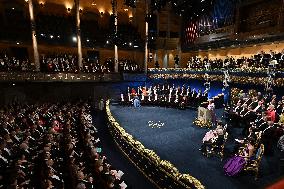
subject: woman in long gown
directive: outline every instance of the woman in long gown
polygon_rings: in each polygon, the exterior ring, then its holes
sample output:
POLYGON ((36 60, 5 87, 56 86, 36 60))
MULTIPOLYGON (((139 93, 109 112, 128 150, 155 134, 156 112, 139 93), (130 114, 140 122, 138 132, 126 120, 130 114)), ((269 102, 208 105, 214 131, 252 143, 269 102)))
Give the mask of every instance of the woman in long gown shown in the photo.
POLYGON ((234 176, 236 175, 244 169, 245 164, 254 158, 255 144, 254 140, 249 140, 246 146, 243 150, 239 152, 239 154, 231 158, 225 163, 224 168, 223 166, 226 175, 230 176, 234 176))

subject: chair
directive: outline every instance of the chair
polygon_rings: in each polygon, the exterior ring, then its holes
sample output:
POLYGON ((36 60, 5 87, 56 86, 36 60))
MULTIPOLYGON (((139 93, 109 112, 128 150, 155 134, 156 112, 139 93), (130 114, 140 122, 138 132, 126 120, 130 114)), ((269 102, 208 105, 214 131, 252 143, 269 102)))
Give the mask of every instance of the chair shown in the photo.
POLYGON ((264 132, 261 131, 256 134, 257 135, 256 142, 255 146, 258 146, 260 142, 262 137, 262 133, 264 132))
POLYGON ((255 154, 255 159, 253 160, 248 161, 244 167, 244 171, 251 171, 255 172, 255 180, 259 179, 258 178, 259 169, 260 165, 264 152, 264 146, 265 145, 261 144, 257 151, 256 156, 255 154))
POLYGON ((223 161, 224 155, 224 150, 226 142, 228 138, 228 134, 229 133, 225 132, 223 142, 221 145, 215 145, 213 144, 210 150, 208 150, 206 155, 208 158, 210 154, 214 154, 220 156, 221 160, 222 161, 223 161))
POLYGON ((225 126, 223 128, 224 133, 226 133, 228 125, 229 124, 225 124, 225 126))

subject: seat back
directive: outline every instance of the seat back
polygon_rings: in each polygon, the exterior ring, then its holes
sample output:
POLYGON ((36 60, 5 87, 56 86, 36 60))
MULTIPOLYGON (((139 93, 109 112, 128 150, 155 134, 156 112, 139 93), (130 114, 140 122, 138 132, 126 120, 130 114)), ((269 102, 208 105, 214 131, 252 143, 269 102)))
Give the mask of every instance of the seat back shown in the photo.
POLYGON ((222 146, 223 149, 225 145, 228 138, 228 132, 225 132, 224 136, 224 140, 222 146))
POLYGON ((257 136, 255 146, 259 146, 259 144, 261 140, 262 135, 262 131, 261 131, 257 133, 257 136))
POLYGON ((264 153, 264 146, 265 145, 261 144, 256 153, 255 157, 255 161, 257 165, 257 167, 260 163, 264 153))
POLYGON ((225 126, 223 128, 224 133, 226 133, 227 127, 229 125, 225 124, 225 126))

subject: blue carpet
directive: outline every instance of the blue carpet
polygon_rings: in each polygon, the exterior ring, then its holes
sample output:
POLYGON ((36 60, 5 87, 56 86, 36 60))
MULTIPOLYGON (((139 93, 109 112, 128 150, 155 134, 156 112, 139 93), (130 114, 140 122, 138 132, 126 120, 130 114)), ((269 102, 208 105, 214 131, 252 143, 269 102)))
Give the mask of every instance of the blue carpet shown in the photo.
POLYGON ((106 119, 104 113, 100 111, 93 111, 93 120, 95 125, 99 132, 97 134, 101 141, 102 152, 107 158, 109 162, 113 165, 116 170, 121 170, 125 173, 124 174, 122 178, 126 181, 127 187, 127 189, 156 189, 156 187, 140 172, 137 169, 121 152, 117 147, 113 140, 112 136, 109 132, 106 119))
MULTIPOLYGON (((227 189, 262 188, 269 184, 279 177, 279 171, 277 165, 277 157, 264 157, 262 163, 260 173, 260 179, 255 182, 253 174, 243 173, 236 177, 228 177, 224 175, 223 169, 224 161, 222 163, 218 157, 208 158, 202 155, 199 150, 203 136, 208 130, 194 126, 192 123, 197 115, 196 111, 192 110, 181 110, 159 107, 143 107, 136 109, 133 107, 125 107, 116 105, 112 105, 111 108, 113 115, 125 130, 132 135, 143 144, 146 148, 154 150, 162 159, 171 161, 182 173, 188 173, 201 181, 203 185, 210 189, 227 189), (152 128, 148 126, 148 121, 161 122, 165 124, 160 128, 152 128)), ((229 140, 225 150, 230 157, 233 144, 233 140, 240 134, 240 129, 230 129, 229 140)), ((222 110, 217 110, 217 117, 221 118, 222 114, 222 110)))

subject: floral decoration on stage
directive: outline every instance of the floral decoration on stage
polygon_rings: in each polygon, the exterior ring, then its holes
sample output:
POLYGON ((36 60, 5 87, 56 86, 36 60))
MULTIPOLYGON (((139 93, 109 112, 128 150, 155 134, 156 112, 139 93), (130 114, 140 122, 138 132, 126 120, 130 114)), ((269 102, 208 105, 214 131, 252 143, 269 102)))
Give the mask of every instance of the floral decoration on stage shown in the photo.
MULTIPOLYGON (((154 164, 155 164, 157 168, 169 176, 174 179, 186 188, 190 188, 193 184, 195 188, 200 189, 205 189, 205 188, 201 183, 200 181, 188 174, 181 174, 177 168, 170 162, 165 160, 161 160, 161 158, 152 150, 145 148, 142 143, 133 138, 133 136, 127 133, 119 124, 112 115, 109 105, 110 104, 109 99, 106 103, 106 111, 108 119, 109 122, 111 127, 116 131, 115 135, 118 135, 130 145, 137 149, 137 150, 140 154, 148 159, 154 164)), ((158 122, 158 124, 154 127, 161 126, 159 127, 164 126, 164 123, 158 122)), ((156 122, 150 121, 147 123, 154 125, 155 123, 156 122)))
POLYGON ((204 127, 207 128, 211 128, 212 127, 212 123, 209 121, 199 120, 201 119, 196 118, 194 122, 192 123, 195 124, 197 126, 204 128, 204 127))
POLYGON ((152 128, 159 128, 164 127, 165 123, 160 121, 156 122, 152 121, 148 121, 148 126, 152 128))

